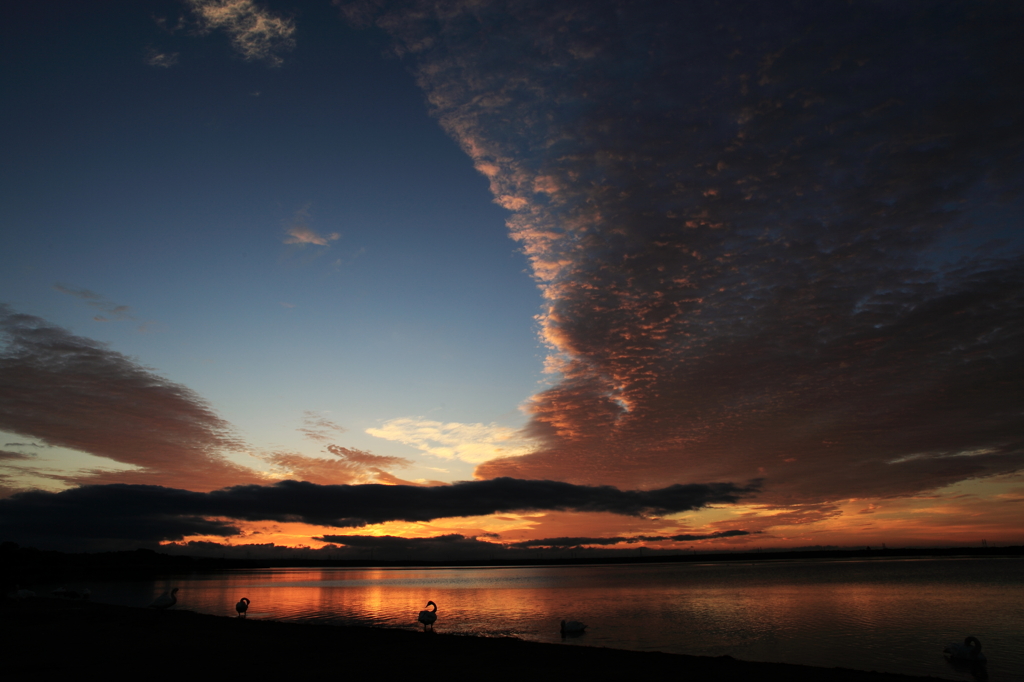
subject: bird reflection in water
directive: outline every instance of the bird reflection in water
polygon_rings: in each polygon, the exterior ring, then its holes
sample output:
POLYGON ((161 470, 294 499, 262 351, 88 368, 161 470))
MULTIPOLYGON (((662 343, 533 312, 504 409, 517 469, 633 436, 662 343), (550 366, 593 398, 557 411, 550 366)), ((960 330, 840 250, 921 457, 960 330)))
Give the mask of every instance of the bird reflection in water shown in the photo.
POLYGON ((174 588, 168 592, 166 591, 154 600, 149 606, 149 608, 165 609, 173 606, 176 602, 176 594, 179 590, 179 588, 174 588))
POLYGON ((986 666, 987 658, 982 652, 981 642, 975 637, 967 636, 962 643, 951 643, 944 648, 947 663, 951 668, 961 673, 969 673, 978 682, 985 682, 988 678, 986 666))
POLYGON ((238 601, 235 607, 237 613, 239 618, 245 618, 246 616, 250 601, 248 598, 244 597, 238 601))
POLYGON ((433 632, 433 625, 437 619, 437 605, 432 601, 428 601, 426 605, 428 607, 433 606, 433 610, 423 610, 419 612, 418 621, 423 624, 425 633, 429 625, 430 631, 433 632))
POLYGON ((578 621, 570 621, 562 620, 561 622, 560 631, 563 638, 568 637, 576 637, 585 633, 586 625, 578 621))

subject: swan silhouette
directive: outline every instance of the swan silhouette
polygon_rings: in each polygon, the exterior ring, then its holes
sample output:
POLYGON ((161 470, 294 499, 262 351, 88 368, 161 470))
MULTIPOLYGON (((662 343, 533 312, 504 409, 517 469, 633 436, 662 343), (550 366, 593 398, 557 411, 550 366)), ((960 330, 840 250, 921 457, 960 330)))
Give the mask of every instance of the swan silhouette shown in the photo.
POLYGON ((433 630, 433 625, 437 619, 436 610, 437 612, 437 605, 432 601, 428 601, 426 607, 433 606, 433 610, 423 610, 419 612, 418 621, 423 624, 425 632, 429 625, 432 632, 433 630))
POLYGON ((247 610, 250 603, 250 599, 244 597, 238 601, 235 607, 238 617, 246 617, 247 610))
POLYGON ((568 621, 562 620, 561 623, 560 631, 563 636, 569 634, 582 634, 585 630, 587 626, 579 621, 568 621))
POLYGON ((964 639, 963 644, 955 643, 951 643, 945 647, 944 652, 949 655, 951 659, 968 662, 979 663, 983 663, 987 660, 985 656, 981 651, 982 647, 980 641, 975 637, 969 636, 964 639))
POLYGON ((149 605, 149 608, 154 608, 165 609, 174 605, 177 601, 175 595, 179 588, 174 588, 169 592, 166 591, 163 593, 149 605))

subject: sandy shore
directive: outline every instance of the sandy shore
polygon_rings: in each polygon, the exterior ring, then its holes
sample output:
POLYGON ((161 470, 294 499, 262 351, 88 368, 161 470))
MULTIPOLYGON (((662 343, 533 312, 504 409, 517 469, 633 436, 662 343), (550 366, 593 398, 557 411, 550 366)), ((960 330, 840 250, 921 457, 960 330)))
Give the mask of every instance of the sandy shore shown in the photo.
POLYGON ((35 674, 95 671, 105 675, 190 674, 261 675, 341 675, 358 669, 372 671, 382 679, 412 675, 445 679, 581 679, 632 678, 657 674, 683 675, 692 680, 762 680, 878 682, 936 679, 842 669, 740 661, 729 657, 712 658, 529 642, 510 638, 482 638, 397 630, 284 623, 211 616, 183 610, 162 611, 50 599, 30 599, 0 603, 0 625, 7 671, 35 674))

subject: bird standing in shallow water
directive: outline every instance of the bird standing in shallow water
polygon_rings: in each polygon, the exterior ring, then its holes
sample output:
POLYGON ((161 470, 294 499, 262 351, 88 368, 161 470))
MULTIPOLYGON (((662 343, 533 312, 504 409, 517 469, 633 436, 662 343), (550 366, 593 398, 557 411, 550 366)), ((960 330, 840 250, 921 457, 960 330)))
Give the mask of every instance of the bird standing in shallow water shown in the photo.
POLYGON ((424 632, 429 624, 431 631, 433 631, 433 625, 437 619, 436 613, 437 609, 437 605, 432 601, 428 601, 426 607, 433 606, 433 611, 423 610, 419 612, 418 621, 424 625, 424 632))
POLYGON ((250 601, 248 598, 243 597, 235 606, 238 617, 246 617, 246 614, 250 601))
POLYGON ((176 593, 180 588, 174 588, 169 592, 165 592, 162 594, 149 605, 150 608, 159 608, 164 609, 173 606, 176 602, 176 593))

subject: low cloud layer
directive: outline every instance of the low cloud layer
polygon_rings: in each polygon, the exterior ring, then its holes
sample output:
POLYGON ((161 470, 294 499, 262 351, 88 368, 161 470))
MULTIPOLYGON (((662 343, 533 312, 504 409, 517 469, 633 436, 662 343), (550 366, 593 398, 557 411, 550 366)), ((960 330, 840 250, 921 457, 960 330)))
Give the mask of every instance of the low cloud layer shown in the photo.
POLYGON ((749 531, 735 529, 707 534, 683 534, 671 536, 626 536, 604 537, 566 537, 538 539, 513 543, 511 547, 520 549, 539 548, 561 549, 576 548, 586 546, 608 546, 620 544, 654 543, 665 542, 697 542, 705 540, 751 535, 749 531))
POLYGON ((320 526, 354 527, 391 521, 425 522, 440 518, 474 516, 516 511, 569 511, 602 512, 631 516, 663 515, 693 510, 712 504, 734 503, 759 491, 756 482, 742 487, 731 483, 675 485, 651 491, 623 491, 610 487, 578 486, 566 483, 502 478, 486 481, 461 482, 450 486, 420 487, 397 485, 320 485, 286 480, 270 486, 238 486, 205 493, 153 486, 115 484, 85 486, 54 493, 39 491, 22 492, 0 501, 0 537, 28 544, 39 543, 50 546, 92 540, 99 542, 126 540, 145 542, 180 540, 190 535, 238 535, 237 521, 301 522, 320 526))
POLYGON ((446 2, 343 2, 348 19, 389 32, 396 52, 409 57, 436 117, 490 181, 495 201, 511 211, 509 230, 527 255, 546 302, 538 320, 556 385, 532 397, 527 435, 541 444, 530 454, 480 463, 479 477, 547 478, 648 488, 665 481, 766 479, 764 500, 779 504, 904 495, 1024 467, 1020 414, 1024 406, 1024 247, 1018 223, 1024 204, 1024 50, 1018 36, 1022 10, 1013 4, 955 2, 936 7, 891 3, 507 3, 485 0, 446 2))

